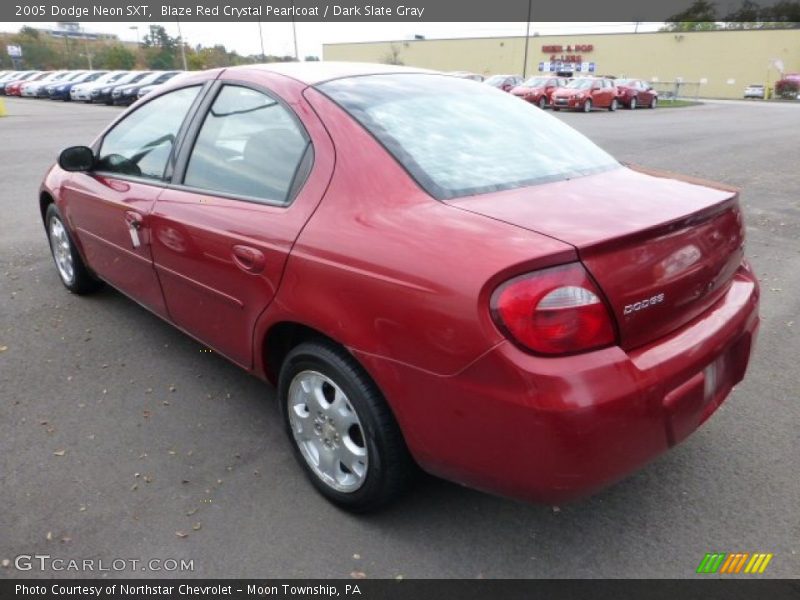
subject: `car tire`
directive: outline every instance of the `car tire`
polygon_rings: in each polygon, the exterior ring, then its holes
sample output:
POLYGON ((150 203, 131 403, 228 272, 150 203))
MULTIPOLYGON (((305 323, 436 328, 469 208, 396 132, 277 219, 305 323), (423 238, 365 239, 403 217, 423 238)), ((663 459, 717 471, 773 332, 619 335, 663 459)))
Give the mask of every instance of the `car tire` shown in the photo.
POLYGON ((75 245, 71 235, 56 205, 52 202, 48 207, 45 214, 45 221, 49 244, 59 277, 64 285, 70 292, 80 295, 88 294, 97 290, 102 284, 98 279, 94 277, 86 266, 75 245))
POLYGON ((403 436, 390 409, 376 385, 348 352, 332 342, 321 340, 301 343, 289 352, 280 369, 278 395, 285 428, 296 458, 313 485, 326 499, 348 511, 360 513, 374 510, 397 498, 408 486, 415 471, 415 466, 406 446, 403 436))
POLYGON ((546 97, 542 96, 539 100, 537 104, 538 106, 541 110, 545 110, 547 103, 546 97))
POLYGON ((632 110, 635 110, 637 106, 637 100, 635 96, 631 98, 628 108, 632 110))
POLYGON ((588 113, 591 112, 592 108, 592 101, 588 99, 584 102, 582 109, 584 113, 588 113))
POLYGON ((651 100, 649 106, 650 109, 655 109, 657 106, 658 100, 657 102, 657 97, 654 96, 651 100))
POLYGON ((609 111, 614 112, 618 109, 618 100, 615 98, 613 98, 609 106, 609 111))
POLYGON ((557 107, 553 107, 553 111, 555 112, 559 112, 560 110, 561 109, 557 107))

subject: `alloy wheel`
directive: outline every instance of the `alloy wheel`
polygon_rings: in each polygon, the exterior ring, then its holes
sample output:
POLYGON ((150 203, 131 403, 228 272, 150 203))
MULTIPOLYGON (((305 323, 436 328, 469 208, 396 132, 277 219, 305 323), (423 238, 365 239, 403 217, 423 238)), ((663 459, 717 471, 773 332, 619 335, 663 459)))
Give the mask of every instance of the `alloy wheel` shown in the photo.
POLYGON ((69 285, 73 283, 75 275, 74 263, 68 235, 62 221, 57 217, 53 216, 50 220, 49 229, 49 234, 51 249, 59 274, 65 284, 69 285))
POLYGON ((301 454, 312 471, 322 482, 336 491, 348 493, 356 491, 363 485, 368 473, 369 461, 367 446, 361 421, 343 390, 330 378, 317 371, 306 370, 297 373, 291 382, 288 392, 288 414, 292 434, 301 454))

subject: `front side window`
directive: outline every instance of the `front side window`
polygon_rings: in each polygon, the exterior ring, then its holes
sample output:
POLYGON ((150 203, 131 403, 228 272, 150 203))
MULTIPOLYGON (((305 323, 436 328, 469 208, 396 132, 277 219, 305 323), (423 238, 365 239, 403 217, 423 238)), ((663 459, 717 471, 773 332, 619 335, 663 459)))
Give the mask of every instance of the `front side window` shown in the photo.
POLYGON ((570 178, 619 167, 619 163, 582 135, 558 119, 511 95, 498 93, 494 90, 444 76, 421 74, 395 74, 343 78, 321 84, 317 87, 371 132, 425 190, 435 198, 445 199, 522 187, 544 182, 570 178))
POLYGON ((173 148, 178 131, 200 90, 200 86, 193 86, 174 91, 154 99, 132 113, 118 124, 105 136, 100 149, 97 170, 158 180, 163 180, 166 165, 173 148))
POLYGON ((301 163, 310 145, 308 138, 290 112, 274 98, 253 89, 227 84, 221 90, 208 113, 198 135, 187 166, 184 182, 186 186, 281 204, 287 203, 301 163))

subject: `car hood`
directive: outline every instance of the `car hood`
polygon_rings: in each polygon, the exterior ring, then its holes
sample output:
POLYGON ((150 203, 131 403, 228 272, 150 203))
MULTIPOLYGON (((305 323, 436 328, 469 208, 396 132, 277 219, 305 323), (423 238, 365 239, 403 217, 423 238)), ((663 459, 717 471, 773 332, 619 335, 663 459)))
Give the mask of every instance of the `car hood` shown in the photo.
POLYGON ((541 87, 535 87, 517 86, 511 90, 511 93, 515 95, 524 95, 534 93, 539 93, 544 89, 541 87))
POLYGON ((579 95, 589 91, 589 90, 578 89, 572 88, 558 88, 552 93, 555 95, 565 97, 569 97, 579 95))

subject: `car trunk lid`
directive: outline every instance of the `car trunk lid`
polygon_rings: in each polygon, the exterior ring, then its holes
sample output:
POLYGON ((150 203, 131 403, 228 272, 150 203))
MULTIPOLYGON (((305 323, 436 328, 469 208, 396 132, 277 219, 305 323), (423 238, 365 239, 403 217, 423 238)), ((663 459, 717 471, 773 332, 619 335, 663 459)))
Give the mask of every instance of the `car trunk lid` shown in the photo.
POLYGON ((618 325, 621 347, 630 349, 646 344, 684 325, 706 310, 723 295, 742 260, 744 235, 737 194, 731 189, 698 184, 685 178, 680 180, 626 168, 619 168, 611 171, 564 181, 447 201, 449 205, 519 226, 561 240, 574 246, 584 264, 605 294, 618 325))

